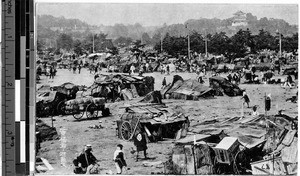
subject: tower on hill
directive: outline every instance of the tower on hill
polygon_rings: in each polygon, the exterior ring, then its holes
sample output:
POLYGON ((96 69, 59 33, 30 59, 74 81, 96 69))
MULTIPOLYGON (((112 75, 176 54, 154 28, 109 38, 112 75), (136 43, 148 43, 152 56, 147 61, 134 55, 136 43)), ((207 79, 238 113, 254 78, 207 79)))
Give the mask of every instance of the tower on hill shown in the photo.
POLYGON ((232 26, 247 26, 248 24, 248 23, 246 19, 246 13, 245 13, 241 11, 237 11, 237 12, 232 15, 234 15, 233 19, 232 26))

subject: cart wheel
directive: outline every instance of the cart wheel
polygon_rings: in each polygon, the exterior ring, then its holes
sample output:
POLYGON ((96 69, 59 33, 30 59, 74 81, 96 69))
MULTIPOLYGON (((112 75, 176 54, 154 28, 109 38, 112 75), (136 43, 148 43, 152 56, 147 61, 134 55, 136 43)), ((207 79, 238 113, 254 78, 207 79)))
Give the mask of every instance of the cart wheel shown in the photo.
POLYGON ((73 117, 77 120, 79 120, 83 117, 84 113, 84 111, 80 111, 78 105, 73 105, 72 110, 73 108, 73 112, 71 113, 73 113, 73 117))
POLYGON ((57 107, 56 111, 57 110, 58 115, 65 115, 66 114, 65 109, 65 101, 62 101, 58 103, 57 107))
POLYGON ((98 116, 98 111, 94 109, 96 109, 94 104, 92 103, 88 105, 86 109, 86 114, 87 118, 94 118, 98 116))
POLYGON ((127 140, 129 140, 131 136, 131 126, 129 122, 128 121, 124 121, 121 126, 121 135, 122 139, 127 140))
POLYGON ((109 116, 110 115, 110 111, 109 108, 104 108, 102 111, 102 116, 105 117, 109 116))

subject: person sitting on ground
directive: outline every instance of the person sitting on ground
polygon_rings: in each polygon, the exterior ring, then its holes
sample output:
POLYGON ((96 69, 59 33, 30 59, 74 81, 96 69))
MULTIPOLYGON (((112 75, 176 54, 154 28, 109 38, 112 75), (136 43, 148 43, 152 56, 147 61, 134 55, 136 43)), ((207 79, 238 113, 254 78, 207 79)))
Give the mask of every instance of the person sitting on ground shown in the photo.
POLYGON ((291 75, 289 74, 286 79, 285 83, 284 83, 283 87, 285 87, 289 86, 291 89, 293 81, 291 75))
POLYGON ((203 77, 204 75, 203 71, 200 71, 199 74, 198 78, 198 82, 202 84, 203 83, 204 83, 203 77))
POLYGON ((122 151, 123 147, 123 145, 122 144, 118 144, 117 147, 116 152, 115 150, 113 159, 115 163, 117 171, 117 174, 122 174, 122 169, 123 167, 127 167, 127 164, 125 160, 125 156, 123 150, 122 151))
POLYGON ((238 84, 238 80, 239 78, 237 74, 238 73, 234 73, 232 78, 234 82, 234 84, 238 85, 236 84, 238 84))
POLYGON ((97 164, 97 160, 95 156, 92 153, 92 147, 90 144, 86 144, 88 145, 85 145, 84 149, 73 161, 74 167, 75 165, 74 173, 79 174, 97 174, 98 172, 99 164, 97 164))
POLYGON ((250 100, 246 92, 245 90, 243 93, 243 95, 242 99, 244 99, 243 105, 243 107, 246 102, 248 109, 249 107, 250 100))
POLYGON ((229 75, 227 77, 229 82, 231 83, 232 81, 232 76, 230 72, 229 75))

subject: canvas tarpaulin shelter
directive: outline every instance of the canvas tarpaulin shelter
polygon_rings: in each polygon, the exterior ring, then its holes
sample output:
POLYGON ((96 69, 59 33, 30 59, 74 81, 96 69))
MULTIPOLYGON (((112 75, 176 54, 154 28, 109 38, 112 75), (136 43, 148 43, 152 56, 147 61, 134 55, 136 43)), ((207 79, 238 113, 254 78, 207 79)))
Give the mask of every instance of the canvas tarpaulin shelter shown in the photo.
POLYGON ((136 130, 145 130, 146 131, 150 141, 154 141, 161 140, 164 138, 174 138, 178 135, 185 136, 187 131, 188 126, 186 125, 187 121, 187 117, 183 113, 177 112, 174 110, 165 106, 164 104, 153 104, 137 102, 136 104, 128 106, 123 114, 120 114, 120 120, 117 121, 117 128, 119 137, 125 140, 131 140, 130 136, 136 132, 136 130))
POLYGON ((216 95, 223 96, 223 94, 225 94, 229 96, 241 96, 242 94, 242 90, 236 85, 230 82, 225 78, 217 76, 209 78, 210 87, 215 90, 216 94, 216 95))
POLYGON ((132 98, 136 98, 140 96, 143 96, 150 92, 154 90, 154 78, 150 76, 142 77, 144 76, 133 76, 122 74, 109 74, 111 75, 98 74, 94 82, 91 86, 87 88, 87 90, 82 93, 83 96, 106 97, 106 98, 114 101, 115 100, 119 98, 122 99, 127 100, 131 100, 132 98))
POLYGON ((170 96, 170 98, 179 99, 193 100, 197 100, 201 97, 210 97, 214 95, 212 89, 204 85, 193 79, 184 80, 180 77, 181 78, 176 78, 177 75, 175 75, 173 81, 173 83, 167 86, 166 87, 166 88, 162 90, 163 97, 166 97, 167 94, 171 95, 170 96))

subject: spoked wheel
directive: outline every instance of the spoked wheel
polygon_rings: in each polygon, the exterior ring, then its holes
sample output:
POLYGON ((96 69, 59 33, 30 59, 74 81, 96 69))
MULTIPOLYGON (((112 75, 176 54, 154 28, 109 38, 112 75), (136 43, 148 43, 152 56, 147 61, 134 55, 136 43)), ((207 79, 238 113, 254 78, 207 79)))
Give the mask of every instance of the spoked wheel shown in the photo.
POLYGON ((59 102, 56 109, 59 116, 60 115, 65 115, 66 114, 65 109, 65 101, 60 101, 62 102, 59 102))
POLYGON ((123 140, 129 140, 131 136, 132 132, 131 131, 131 126, 129 122, 125 121, 124 121, 121 126, 121 136, 123 140))
POLYGON ((73 107, 75 110, 75 108, 78 109, 78 111, 76 111, 73 115, 73 116, 76 120, 80 120, 83 116, 84 115, 84 111, 80 111, 79 112, 79 107, 73 107))
POLYGON ((96 106, 92 103, 88 105, 86 110, 86 114, 87 118, 94 118, 98 116, 98 111, 96 110, 96 106))

